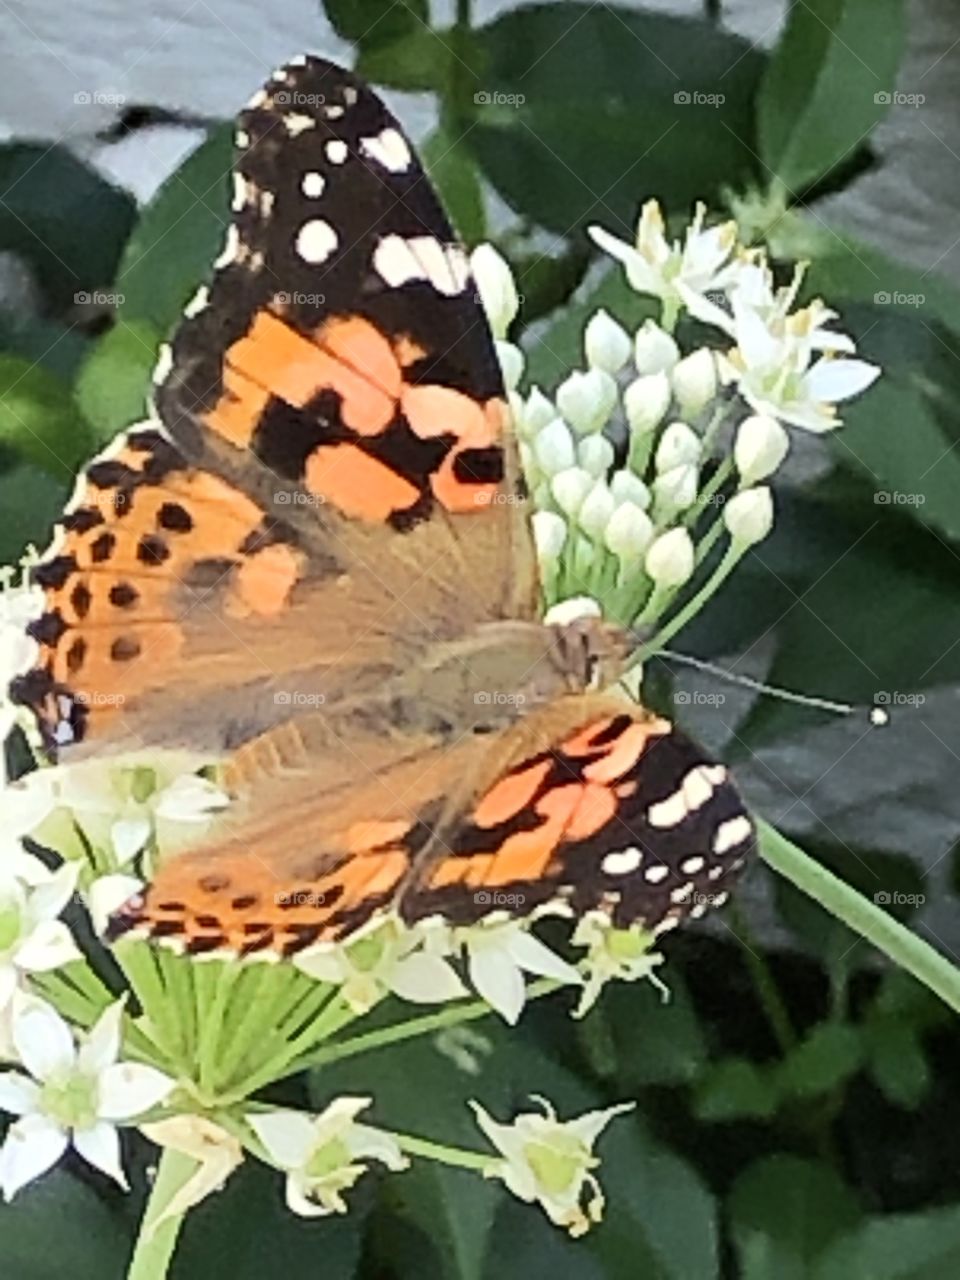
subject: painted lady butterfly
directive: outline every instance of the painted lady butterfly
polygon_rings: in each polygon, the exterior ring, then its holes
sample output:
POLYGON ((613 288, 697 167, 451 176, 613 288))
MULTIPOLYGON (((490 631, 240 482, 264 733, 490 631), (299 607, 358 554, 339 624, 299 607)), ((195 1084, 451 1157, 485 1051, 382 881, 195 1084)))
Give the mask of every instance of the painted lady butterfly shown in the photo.
POLYGON ((206 847, 167 860, 145 893, 119 911, 111 928, 182 940, 188 951, 290 952, 348 935, 392 908, 408 923, 433 916, 464 925, 504 909, 520 915, 549 906, 664 930, 719 898, 754 844, 754 829, 725 771, 665 721, 608 692, 631 647, 623 631, 593 619, 551 628, 538 621, 538 582, 498 363, 464 254, 399 124, 366 84, 313 56, 279 70, 239 118, 231 223, 211 283, 192 300, 156 375, 156 423, 128 432, 88 468, 36 580, 46 589, 46 610, 32 628, 42 656, 14 693, 34 710, 51 754, 113 753, 174 748, 219 761, 235 802, 206 847))

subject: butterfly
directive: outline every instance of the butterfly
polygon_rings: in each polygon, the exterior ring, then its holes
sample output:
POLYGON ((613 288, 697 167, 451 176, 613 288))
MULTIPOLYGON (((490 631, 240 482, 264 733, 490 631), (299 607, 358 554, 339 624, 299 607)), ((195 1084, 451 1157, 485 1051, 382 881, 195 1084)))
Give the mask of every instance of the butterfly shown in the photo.
POLYGON ((14 682, 14 697, 32 708, 50 754, 63 760, 170 750, 217 762, 234 802, 200 847, 165 860, 146 889, 114 915, 109 932, 165 938, 189 952, 282 953, 343 940, 392 912, 408 923, 438 918, 451 925, 552 911, 662 931, 720 901, 754 845, 755 830, 726 771, 664 719, 611 691, 633 645, 624 628, 591 617, 552 627, 540 621, 540 582, 501 372, 467 258, 399 123, 364 82, 319 57, 299 57, 276 73, 238 118, 230 223, 210 281, 191 301, 156 371, 153 419, 127 432, 87 468, 35 579, 45 590, 45 611, 29 628, 41 651, 35 668, 14 682))

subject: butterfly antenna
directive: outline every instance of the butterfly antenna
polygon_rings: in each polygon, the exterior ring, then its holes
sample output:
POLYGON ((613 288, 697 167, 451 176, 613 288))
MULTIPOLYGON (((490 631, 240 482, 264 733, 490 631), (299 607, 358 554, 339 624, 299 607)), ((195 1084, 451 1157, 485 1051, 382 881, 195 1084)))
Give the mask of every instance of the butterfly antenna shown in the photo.
POLYGON ((692 656, 663 648, 657 655, 682 664, 688 665, 729 682, 781 700, 817 709, 826 710, 843 715, 853 714, 857 709, 854 705, 803 694, 771 685, 744 675, 732 672, 713 663, 692 656))

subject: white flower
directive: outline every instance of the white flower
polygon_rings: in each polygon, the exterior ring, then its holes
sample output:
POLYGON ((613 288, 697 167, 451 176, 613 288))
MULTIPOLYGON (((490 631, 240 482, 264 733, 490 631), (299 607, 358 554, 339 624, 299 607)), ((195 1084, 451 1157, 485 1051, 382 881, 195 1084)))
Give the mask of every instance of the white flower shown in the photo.
POLYGON ((657 475, 653 483, 654 507, 658 520, 665 521, 690 508, 696 500, 699 483, 699 473, 697 467, 689 463, 683 463, 657 475))
POLYGON ((740 425, 737 431, 734 447, 734 459, 743 484, 750 485, 773 474, 781 464, 789 449, 789 436, 777 419, 761 415, 749 415, 740 425))
POLYGON ((126 1188, 116 1123, 131 1120, 163 1102, 176 1083, 152 1066, 118 1062, 122 1001, 107 1008, 78 1049, 69 1028, 54 1008, 38 1000, 27 998, 13 1019, 13 1037, 18 1055, 30 1076, 12 1070, 0 1076, 0 1107, 20 1117, 10 1126, 0 1152, 0 1188, 7 1201, 23 1186, 52 1167, 71 1143, 82 1158, 126 1188))
POLYGON ((658 443, 655 455, 655 468, 658 473, 663 473, 685 464, 698 465, 701 454, 701 440, 697 435, 686 423, 678 421, 669 424, 664 430, 658 443))
POLYGON ((243 1162, 243 1148, 235 1137, 203 1116, 185 1113, 140 1126, 141 1132, 153 1143, 189 1156, 198 1166, 152 1222, 154 1231, 167 1220, 179 1218, 214 1192, 222 1189, 231 1173, 243 1162))
POLYGON ((667 531, 654 540, 646 552, 644 565, 647 575, 660 587, 680 587, 691 577, 695 566, 695 550, 690 536, 686 528, 678 527, 667 531))
POLYGON ((20 986, 23 974, 49 971, 82 957, 67 926, 58 918, 75 889, 79 870, 78 864, 63 864, 56 871, 50 872, 39 859, 24 853, 13 866, 0 868, 0 1010, 5 1009, 20 986))
POLYGON ((767 486, 759 486, 738 492, 723 508, 723 519, 734 541, 744 547, 757 543, 766 537, 772 528, 774 512, 771 491, 767 486))
POLYGON ((738 264, 731 260, 737 246, 737 225, 732 221, 705 229, 706 206, 699 203, 682 244, 667 241, 662 213, 657 200, 650 200, 643 206, 638 224, 635 246, 624 242, 597 226, 588 227, 588 233, 599 246, 623 264, 629 284, 638 292, 658 297, 665 303, 686 307, 693 315, 712 323, 715 303, 703 296, 722 291, 734 277, 738 264))
POLYGON ((612 980, 631 982, 646 979, 658 986, 666 999, 669 995, 668 989, 654 973, 654 969, 663 962, 663 955, 651 950, 655 940, 654 935, 637 926, 626 929, 618 929, 594 917, 585 917, 578 924, 571 938, 572 945, 587 947, 588 952, 580 966, 587 978, 583 994, 573 1016, 582 1018, 594 1004, 606 983, 612 980))
POLYGON ((604 538, 607 548, 622 561, 629 564, 640 559, 652 540, 654 533, 654 526, 647 513, 631 501, 627 500, 621 503, 610 518, 605 529, 604 538))
POLYGON ((661 373, 669 374, 680 358, 679 348, 674 338, 666 332, 652 319, 647 319, 635 334, 634 347, 635 364, 639 375, 643 377, 661 373))
POLYGON ((538 431, 532 443, 535 461, 547 476, 553 476, 559 472, 575 465, 576 457, 573 437, 566 423, 560 418, 556 418, 538 431))
POLYGON ((580 435, 587 435, 601 430, 609 419, 617 401, 617 386, 612 376, 600 368, 591 368, 585 371, 573 371, 556 390, 556 405, 563 417, 580 435))
POLYGON ((7 696, 10 683, 15 677, 26 672, 35 664, 40 646, 26 634, 26 625, 42 613, 44 606, 44 594, 41 588, 29 585, 24 572, 24 584, 12 586, 13 568, 0 569, 0 784, 6 781, 5 762, 3 744, 23 713, 23 709, 12 705, 7 696))
POLYGON ((123 874, 116 873, 98 877, 91 883, 85 892, 86 903, 96 934, 101 935, 105 932, 112 914, 131 898, 143 889, 143 882, 138 878, 123 874))
POLYGON ((610 489, 617 501, 628 501, 645 510, 649 507, 651 498, 648 487, 634 472, 624 469, 619 469, 613 474, 610 480, 610 489))
POLYGON ((636 435, 646 435, 652 432, 660 425, 671 403, 672 393, 668 375, 663 371, 640 376, 628 385, 624 393, 623 400, 625 414, 631 431, 636 435))
POLYGON ((716 362, 713 352, 702 346, 681 360, 673 369, 671 377, 674 395, 682 413, 691 418, 696 418, 716 396, 718 380, 716 362))
POLYGON ((527 1203, 539 1202, 552 1222, 565 1228, 574 1237, 584 1234, 592 1224, 601 1221, 605 1200, 594 1171, 600 1164, 592 1149, 604 1128, 615 1116, 633 1110, 635 1103, 619 1104, 603 1110, 588 1112, 572 1120, 560 1121, 550 1103, 541 1098, 534 1098, 543 1106, 544 1114, 534 1112, 519 1114, 510 1125, 498 1123, 474 1100, 470 1104, 484 1133, 502 1155, 486 1172, 486 1176, 500 1178, 512 1193, 527 1203))
POLYGON ((811 366, 809 362, 814 351, 809 335, 796 337, 784 325, 771 325, 750 307, 735 307, 735 333, 737 346, 719 360, 724 380, 736 382, 740 393, 756 413, 817 432, 830 431, 841 424, 835 405, 856 395, 871 385, 881 371, 878 367, 858 359, 823 355, 811 366))
POLYGON ((371 1104, 372 1098, 343 1096, 335 1100, 321 1114, 313 1116, 290 1110, 248 1114, 245 1119, 263 1145, 271 1161, 286 1173, 286 1202, 292 1211, 302 1216, 315 1217, 346 1213, 349 1208, 342 1194, 352 1187, 369 1167, 368 1160, 375 1159, 392 1171, 402 1171, 410 1165, 393 1136, 374 1128, 355 1123, 356 1116, 371 1104))
POLYGON ((389 992, 413 1003, 440 1003, 463 997, 468 993, 453 968, 442 958, 423 949, 423 934, 417 929, 411 929, 393 920, 387 920, 356 941, 348 944, 301 952, 293 961, 299 969, 314 979, 339 985, 343 999, 358 1013, 365 1013, 389 992))
POLYGON ((612 466, 615 458, 615 451, 613 446, 607 438, 600 434, 595 434, 586 437, 579 442, 577 448, 577 456, 581 467, 592 475, 599 478, 606 475, 612 466))
MULTIPOLYGON (((466 950, 469 977, 478 994, 511 1026, 518 1021, 526 1000, 525 974, 549 977, 561 982, 581 985, 579 973, 532 934, 524 921, 515 920, 501 921, 487 919, 469 927, 448 930, 441 926, 435 926, 426 948, 445 954, 466 950)), ((587 597, 586 602, 596 608, 596 602, 587 597)))
POLYGON ((519 298, 510 266, 491 244, 481 244, 471 254, 470 265, 488 321, 495 338, 504 339, 508 330, 519 309, 519 298))
POLYGON ((587 617, 602 617, 602 610, 598 601, 589 596, 578 596, 568 598, 553 605, 544 616, 543 622, 545 626, 565 627, 580 618, 587 617))
POLYGON ((616 503, 605 481, 599 480, 595 484, 580 507, 577 518, 580 527, 592 541, 599 542, 603 537, 607 524, 615 509, 616 503))
POLYGON ((575 517, 588 494, 594 487, 595 479, 592 473, 581 467, 570 467, 554 475, 550 484, 550 490, 556 504, 564 514, 571 518, 575 517))
POLYGON ((601 369, 610 374, 617 374, 630 357, 632 344, 629 336, 622 326, 603 309, 599 309, 593 315, 586 326, 584 334, 584 345, 585 355, 588 365, 601 369))
POLYGON ((535 384, 531 389, 526 401, 522 401, 522 407, 516 418, 516 429, 521 438, 527 440, 531 439, 558 415, 554 405, 535 384))
POLYGON ((563 518, 555 512, 541 510, 534 513, 531 519, 533 535, 540 563, 545 566, 553 566, 558 562, 567 538, 567 525, 563 518))
POLYGON ((519 347, 498 338, 495 342, 495 347, 505 386, 508 391, 514 391, 518 385, 523 374, 525 363, 525 358, 519 347))

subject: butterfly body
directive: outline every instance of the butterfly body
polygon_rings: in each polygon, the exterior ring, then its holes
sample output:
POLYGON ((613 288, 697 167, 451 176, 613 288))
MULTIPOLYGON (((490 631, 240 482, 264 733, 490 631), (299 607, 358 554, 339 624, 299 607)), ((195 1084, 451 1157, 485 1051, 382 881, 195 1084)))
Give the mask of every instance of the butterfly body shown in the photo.
POLYGON ((157 867, 150 887, 114 916, 112 935, 138 931, 196 952, 287 953, 340 940, 388 914, 466 925, 494 913, 600 912, 617 924, 666 928, 720 900, 753 845, 753 827, 725 771, 667 723, 610 690, 630 656, 629 631, 595 619, 545 626, 524 490, 497 358, 466 258, 399 124, 363 82, 320 58, 303 58, 278 71, 239 118, 231 220, 212 278, 197 294, 157 368, 155 420, 126 434, 86 470, 38 576, 47 608, 32 628, 41 656, 13 693, 34 710, 48 750, 66 760, 165 748, 193 752, 217 764, 234 801, 199 847, 157 867))

